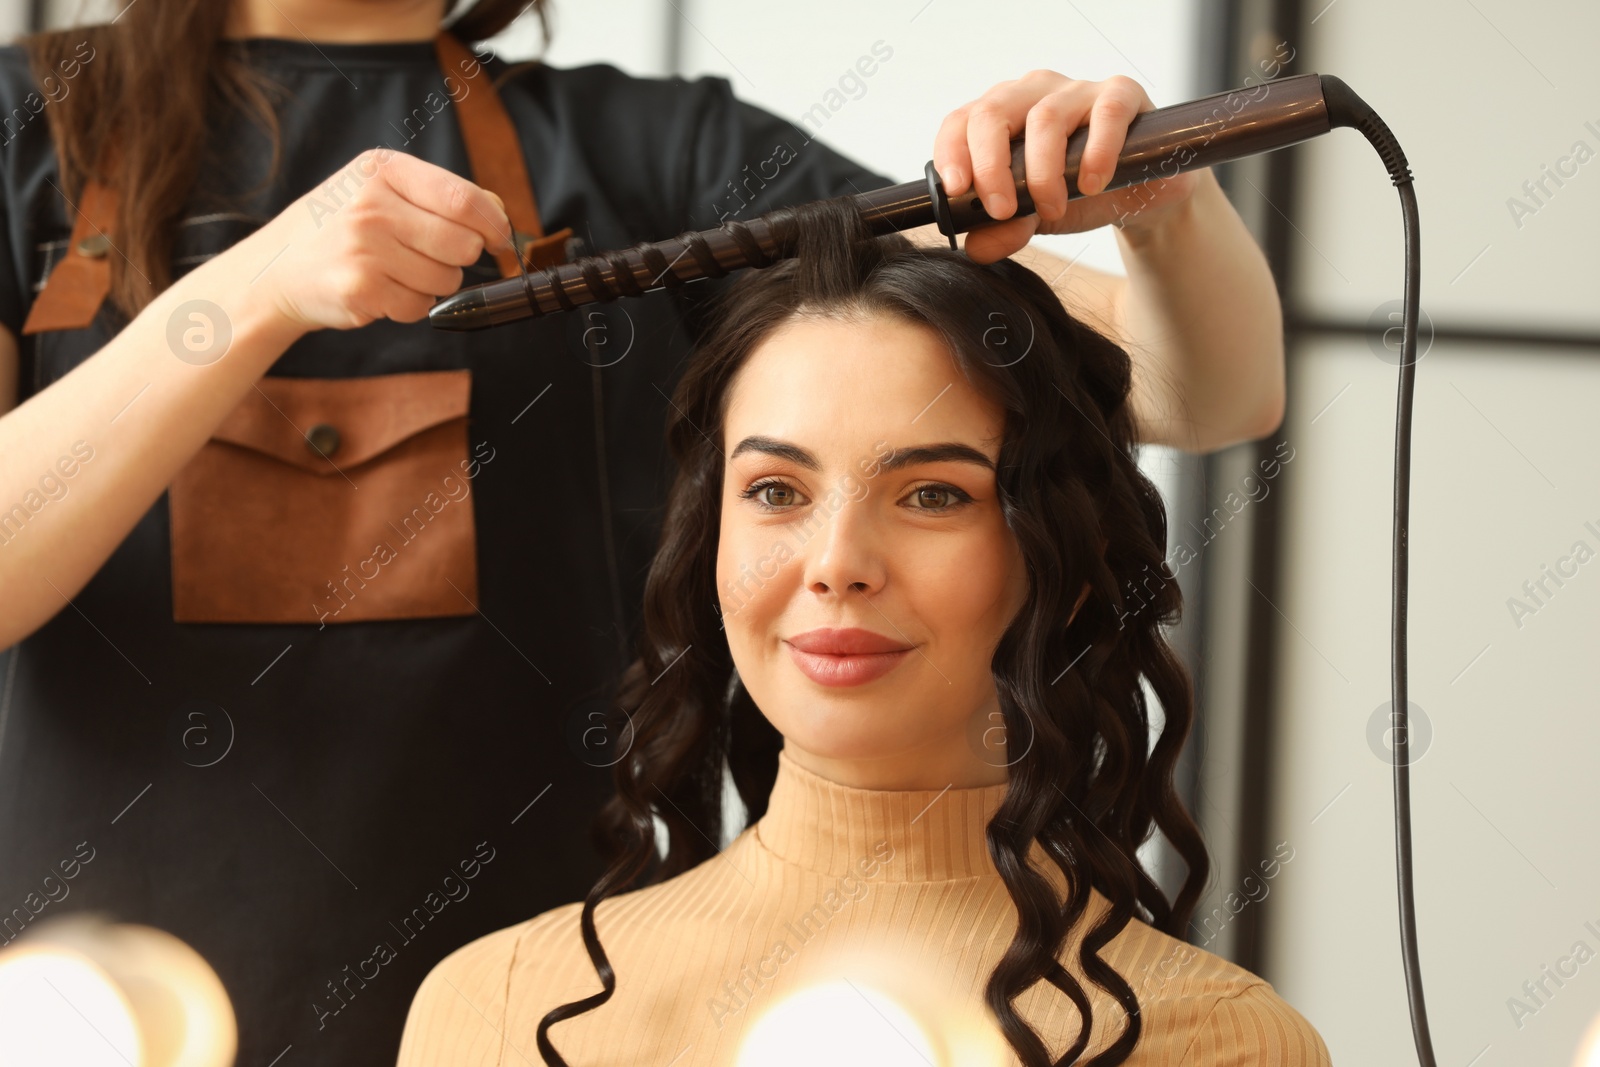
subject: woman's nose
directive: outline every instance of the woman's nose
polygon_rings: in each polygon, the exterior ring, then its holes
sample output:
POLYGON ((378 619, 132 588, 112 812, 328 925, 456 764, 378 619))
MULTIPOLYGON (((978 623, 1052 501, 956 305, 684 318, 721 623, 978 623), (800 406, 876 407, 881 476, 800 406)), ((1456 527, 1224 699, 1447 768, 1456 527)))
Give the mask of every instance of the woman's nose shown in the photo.
POLYGON ((852 588, 871 597, 881 590, 887 578, 888 562, 882 529, 876 517, 873 497, 869 495, 863 500, 846 499, 838 510, 826 516, 822 525, 812 534, 803 547, 806 588, 821 595, 831 591, 842 596, 852 588))

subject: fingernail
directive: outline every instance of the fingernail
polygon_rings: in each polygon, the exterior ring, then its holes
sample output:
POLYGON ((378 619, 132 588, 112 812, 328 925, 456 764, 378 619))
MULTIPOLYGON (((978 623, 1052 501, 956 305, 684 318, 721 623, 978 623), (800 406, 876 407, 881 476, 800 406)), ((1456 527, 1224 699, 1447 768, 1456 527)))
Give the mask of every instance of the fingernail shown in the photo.
POLYGON ((1097 172, 1089 171, 1081 171, 1078 176, 1077 184, 1080 192, 1087 194, 1092 190, 1098 187, 1099 179, 1097 172))
POLYGON ((990 193, 984 200, 989 216, 997 219, 1002 217, 1002 213, 1005 209, 1005 198, 1000 193, 990 193))

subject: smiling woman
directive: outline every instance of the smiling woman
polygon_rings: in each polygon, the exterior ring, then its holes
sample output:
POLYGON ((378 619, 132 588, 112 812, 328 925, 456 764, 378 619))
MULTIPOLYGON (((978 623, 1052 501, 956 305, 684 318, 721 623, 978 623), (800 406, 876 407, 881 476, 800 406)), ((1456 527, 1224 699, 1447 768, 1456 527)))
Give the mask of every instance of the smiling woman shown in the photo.
POLYGON ((829 484, 850 476, 877 440, 889 440, 890 453, 860 502, 840 509, 728 623, 726 629, 739 679, 799 764, 834 781, 874 789, 965 787, 1006 781, 1005 763, 967 745, 968 721, 999 710, 989 666, 996 645, 1027 593, 1023 561, 1002 514, 994 475, 1004 427, 1004 410, 965 379, 938 330, 900 314, 859 304, 801 313, 778 328, 743 363, 729 385, 722 432, 735 445, 725 469, 717 566, 719 590, 746 559, 762 551, 775 530, 802 526, 829 484))
POLYGON ((617 699, 630 720, 631 748, 614 764, 617 792, 598 826, 613 863, 584 899, 470 943, 439 964, 417 991, 401 1049, 402 1065, 503 1063, 535 1042, 546 1063, 894 1062, 912 1048, 928 1063, 1321 1065, 1329 1061, 1319 1034, 1261 978, 1182 940, 1209 870, 1206 848, 1171 779, 1193 717, 1191 682, 1161 633, 1182 607, 1176 583, 1159 586, 1130 623, 1123 590, 1164 557, 1167 530, 1162 498, 1134 461, 1128 353, 1069 314, 1039 275, 1008 259, 983 266, 956 252, 870 236, 846 197, 801 208, 796 254, 718 294, 710 328, 677 385, 667 440, 679 467, 646 590, 640 650, 617 699), (1132 859, 1158 829, 1189 865, 1175 902, 1132 859), (725 777, 743 800, 746 824, 723 851, 725 777), (1161 702, 1162 728, 1152 748, 1145 683, 1161 702), (841 900, 838 878, 857 873, 860 893, 841 900))

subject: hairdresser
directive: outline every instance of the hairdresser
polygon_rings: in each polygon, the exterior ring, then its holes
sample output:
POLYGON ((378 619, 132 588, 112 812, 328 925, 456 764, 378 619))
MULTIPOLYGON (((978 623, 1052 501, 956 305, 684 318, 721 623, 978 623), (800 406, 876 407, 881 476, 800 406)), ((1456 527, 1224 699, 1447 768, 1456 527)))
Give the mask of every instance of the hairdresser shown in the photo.
MULTIPOLYGON (((466 335, 431 329, 427 308, 460 287, 722 222, 732 182, 784 144, 793 152, 736 217, 893 183, 733 95, 726 79, 642 80, 602 65, 566 70, 503 61, 482 44, 528 7, 527 0, 481 0, 463 13, 446 0, 138 0, 109 23, 41 34, 0 52, 0 224, 0 715, 0 944, 55 916, 90 909, 175 932, 216 967, 239 1015, 241 1065, 364 1064, 392 1059, 410 998, 432 964, 470 939, 583 895, 601 869, 587 830, 632 739, 608 699, 633 635, 668 475, 662 433, 668 400, 712 282, 466 335)), ((1132 115, 1153 105, 1129 79, 1082 83, 1040 70, 993 88, 946 119, 929 148, 953 194, 976 182, 1002 219, 1015 209, 1004 179, 1007 137, 1026 131, 1036 216, 1002 222, 965 245, 976 260, 1018 252, 1036 227, 1058 233, 1116 223, 1129 279, 1037 259, 1071 306, 1131 345, 1142 437, 1201 452, 1270 432, 1281 418, 1283 375, 1279 302, 1264 260, 1208 170, 1067 203, 1058 172, 1067 133, 1088 122, 1087 189, 1104 180, 1132 115)))

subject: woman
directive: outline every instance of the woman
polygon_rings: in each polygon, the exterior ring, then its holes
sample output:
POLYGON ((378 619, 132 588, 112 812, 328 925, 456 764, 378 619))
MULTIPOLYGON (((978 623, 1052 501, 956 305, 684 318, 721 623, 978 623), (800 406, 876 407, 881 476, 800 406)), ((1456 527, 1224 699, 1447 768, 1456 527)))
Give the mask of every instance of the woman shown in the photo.
MULTIPOLYGON (((112 22, 39 34, 0 52, 0 216, 0 638, 0 910, 0 942, 57 913, 88 907, 173 931, 219 971, 240 1018, 240 1064, 353 1063, 392 1057, 412 990, 450 948, 584 893, 601 869, 585 827, 611 791, 607 735, 592 728, 627 662, 667 484, 659 431, 709 282, 585 314, 544 318, 467 336, 433 330, 421 319, 440 294, 517 271, 506 224, 558 255, 564 231, 594 251, 716 225, 729 183, 797 133, 794 125, 735 97, 726 79, 635 79, 612 67, 508 63, 481 45, 466 60, 442 55, 441 22, 463 43, 494 37, 528 0, 124 0, 112 22), (105 291, 41 325, 35 314, 97 264, 105 291), (483 106, 510 134, 474 137, 483 106), (78 878, 61 882, 62 864, 92 854, 78 878)), ((1221 443, 1262 432, 1283 379, 1276 296, 1260 253, 1207 172, 1167 183, 1125 236, 1147 382, 1173 381, 1221 443), (1184 334, 1214 348, 1165 349, 1189 308, 1219 324, 1184 334)), ((1126 79, 1070 83, 1032 75, 987 94, 982 120, 946 122, 935 153, 957 193, 1006 151, 1006 120, 1041 145, 1088 120, 1104 167, 1143 96, 1126 79)), ((783 166, 739 217, 890 182, 816 141, 783 166)), ((1133 189, 1050 206, 1050 227, 1102 226, 1133 189)), ((1091 296, 1119 283, 1074 269, 1060 279, 1091 296)), ((1144 389, 1153 436, 1167 427, 1159 391, 1144 389)), ((1010 223, 1013 250, 1037 217, 1010 223)))
POLYGON ((1181 941, 1209 870, 1205 845, 1173 788, 1172 771, 1192 721, 1191 683, 1160 631, 1181 609, 1176 583, 1145 584, 1141 611, 1125 610, 1139 577, 1161 572, 1166 542, 1165 508, 1134 460, 1127 353, 1068 313, 1039 276, 1007 259, 984 267, 948 250, 916 249, 899 238, 871 240, 845 198, 804 209, 796 257, 745 277, 729 294, 675 394, 667 437, 679 470, 646 591, 643 641, 620 694, 631 745, 615 764, 617 796, 602 812, 612 863, 584 899, 472 942, 438 965, 417 991, 402 1046, 401 1067, 529 1063, 535 1045, 547 1064, 887 1062, 861 1049, 891 1032, 935 1063, 999 1063, 998 1052, 977 1053, 972 1020, 990 1015, 1022 1064, 1327 1064, 1319 1034, 1255 975, 1181 941), (1157 827, 1188 862, 1186 881, 1171 903, 1133 858, 1157 827), (752 819, 722 852, 724 767, 752 819), (1025 353, 989 344, 996 323, 1033 339, 1025 353), (881 1007, 878 1023, 850 1031, 852 996, 881 1007), (1143 680, 1161 701, 1165 722, 1152 749, 1143 680))

